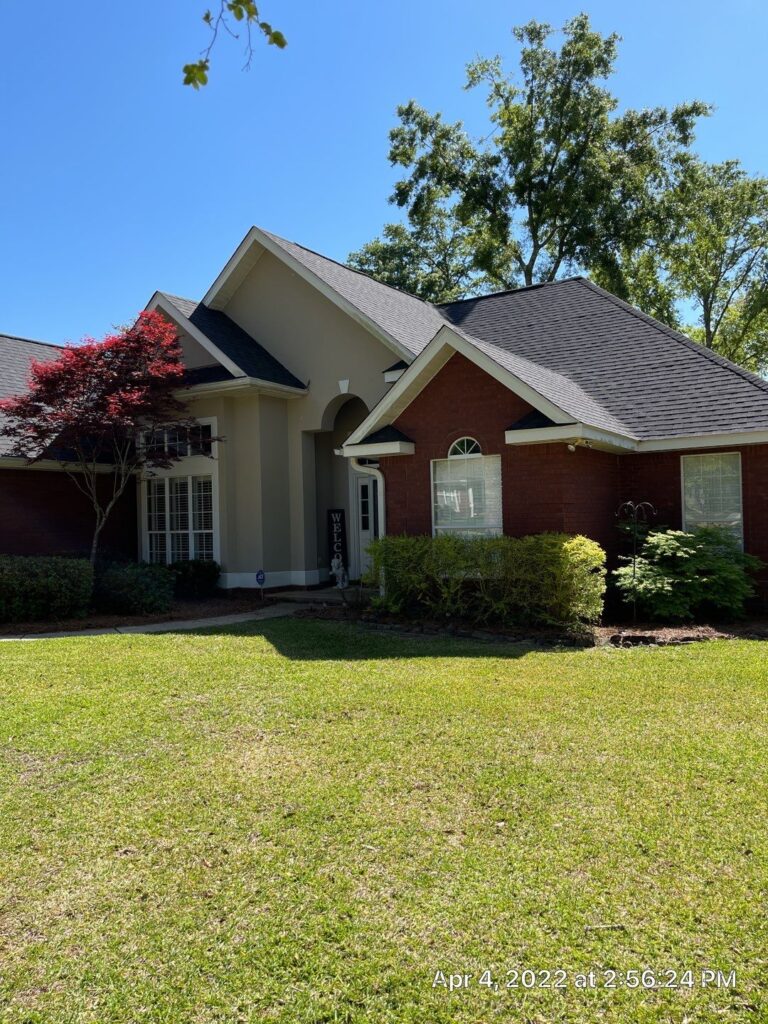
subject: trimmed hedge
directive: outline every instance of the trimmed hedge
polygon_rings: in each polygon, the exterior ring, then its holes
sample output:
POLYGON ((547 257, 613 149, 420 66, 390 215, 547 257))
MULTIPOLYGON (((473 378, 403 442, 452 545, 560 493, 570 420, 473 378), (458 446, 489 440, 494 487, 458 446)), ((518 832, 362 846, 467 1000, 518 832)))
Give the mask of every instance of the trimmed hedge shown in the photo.
POLYGON ((735 619, 743 615, 745 603, 754 591, 754 582, 749 574, 762 567, 762 561, 745 553, 732 533, 722 528, 704 527, 692 533, 677 530, 653 531, 647 536, 637 557, 634 577, 631 557, 622 557, 624 565, 612 574, 625 603, 635 602, 644 616, 663 621, 687 621, 715 616, 735 619))
POLYGON ((88 559, 39 556, 0 556, 0 621, 15 622, 65 619, 85 616, 89 609, 93 585, 93 571, 88 559))
POLYGON ((169 610, 174 596, 174 575, 166 565, 142 563, 112 563, 100 567, 97 572, 94 589, 94 605, 98 611, 119 614, 150 614, 169 610))
POLYGON ((605 552, 597 543, 583 536, 546 533, 522 537, 466 538, 451 536, 387 536, 374 541, 369 550, 373 561, 366 581, 385 590, 378 604, 394 614, 465 620, 475 622, 536 625, 563 625, 596 622, 602 613, 605 590, 605 552))
POLYGON ((200 599, 212 596, 216 591, 221 568, 216 561, 194 560, 187 561, 177 561, 171 564, 170 568, 174 575, 176 596, 181 598, 200 599))

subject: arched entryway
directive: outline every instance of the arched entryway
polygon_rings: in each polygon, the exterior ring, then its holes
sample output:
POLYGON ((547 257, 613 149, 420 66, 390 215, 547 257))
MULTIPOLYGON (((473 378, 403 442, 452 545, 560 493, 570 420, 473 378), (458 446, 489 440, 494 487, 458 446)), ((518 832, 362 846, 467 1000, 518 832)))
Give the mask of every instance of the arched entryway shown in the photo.
POLYGON ((339 395, 330 403, 323 416, 323 429, 315 435, 316 514, 318 563, 321 568, 327 570, 330 564, 329 525, 329 511, 341 511, 350 578, 359 578, 364 559, 364 548, 372 538, 374 526, 374 504, 371 493, 372 479, 355 472, 350 467, 349 460, 334 453, 367 416, 369 411, 359 396, 339 395))

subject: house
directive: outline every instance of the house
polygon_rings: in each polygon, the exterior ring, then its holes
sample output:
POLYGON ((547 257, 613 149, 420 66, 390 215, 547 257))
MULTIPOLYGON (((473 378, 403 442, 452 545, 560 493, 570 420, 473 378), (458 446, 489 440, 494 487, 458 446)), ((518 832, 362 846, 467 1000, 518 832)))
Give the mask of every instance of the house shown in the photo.
POLYGON ((199 446, 171 468, 138 481, 137 494, 138 545, 142 558, 212 557, 221 562, 223 586, 265 586, 314 585, 327 581, 332 546, 344 539, 351 577, 365 569, 367 544, 379 533, 523 534, 548 530, 585 533, 617 554, 616 508, 628 499, 653 503, 657 525, 691 528, 704 523, 724 523, 751 552, 768 561, 768 383, 688 340, 581 277, 437 306, 421 301, 272 233, 252 228, 199 303, 157 291, 146 308, 160 310, 178 329, 189 374, 189 398, 194 415, 211 438, 212 459, 199 446))
MULTIPOLYGON (((30 467, 25 460, 10 455, 10 442, 0 436, 0 554, 27 555, 89 555, 94 517, 90 503, 54 460, 43 460, 30 467)), ((0 398, 21 393, 26 389, 28 371, 32 361, 46 361, 56 357, 61 350, 60 346, 18 337, 0 334, 0 398)), ((137 517, 136 486, 129 488, 116 506, 103 532, 102 553, 118 558, 132 558, 136 554, 137 517)), ((109 472, 106 466, 102 484, 105 494, 110 486, 109 472)))

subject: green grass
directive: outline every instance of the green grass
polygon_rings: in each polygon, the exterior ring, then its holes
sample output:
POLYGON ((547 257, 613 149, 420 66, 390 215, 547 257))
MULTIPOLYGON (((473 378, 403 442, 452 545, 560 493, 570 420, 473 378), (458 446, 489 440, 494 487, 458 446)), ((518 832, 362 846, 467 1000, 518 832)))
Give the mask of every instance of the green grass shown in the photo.
POLYGON ((285 619, 224 633, 89 638, 0 645, 0 1019, 4 1024, 184 1022, 408 1022, 422 1024, 768 1021, 767 646, 754 642, 723 642, 655 650, 534 651, 447 640, 380 636, 341 625, 285 619), (737 970, 736 987, 667 990, 589 989, 504 989, 508 969, 539 971, 673 970, 737 970), (437 970, 474 975, 467 992, 432 987, 437 970), (498 992, 476 984, 484 968, 494 970, 498 992))

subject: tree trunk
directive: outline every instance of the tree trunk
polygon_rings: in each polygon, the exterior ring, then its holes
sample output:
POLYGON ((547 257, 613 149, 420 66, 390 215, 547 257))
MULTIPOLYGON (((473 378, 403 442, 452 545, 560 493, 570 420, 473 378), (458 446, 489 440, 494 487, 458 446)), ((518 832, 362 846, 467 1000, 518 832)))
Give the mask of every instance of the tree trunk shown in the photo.
POLYGON ((90 555, 90 562, 91 566, 95 567, 100 534, 104 524, 103 518, 96 526, 93 534, 90 555))

